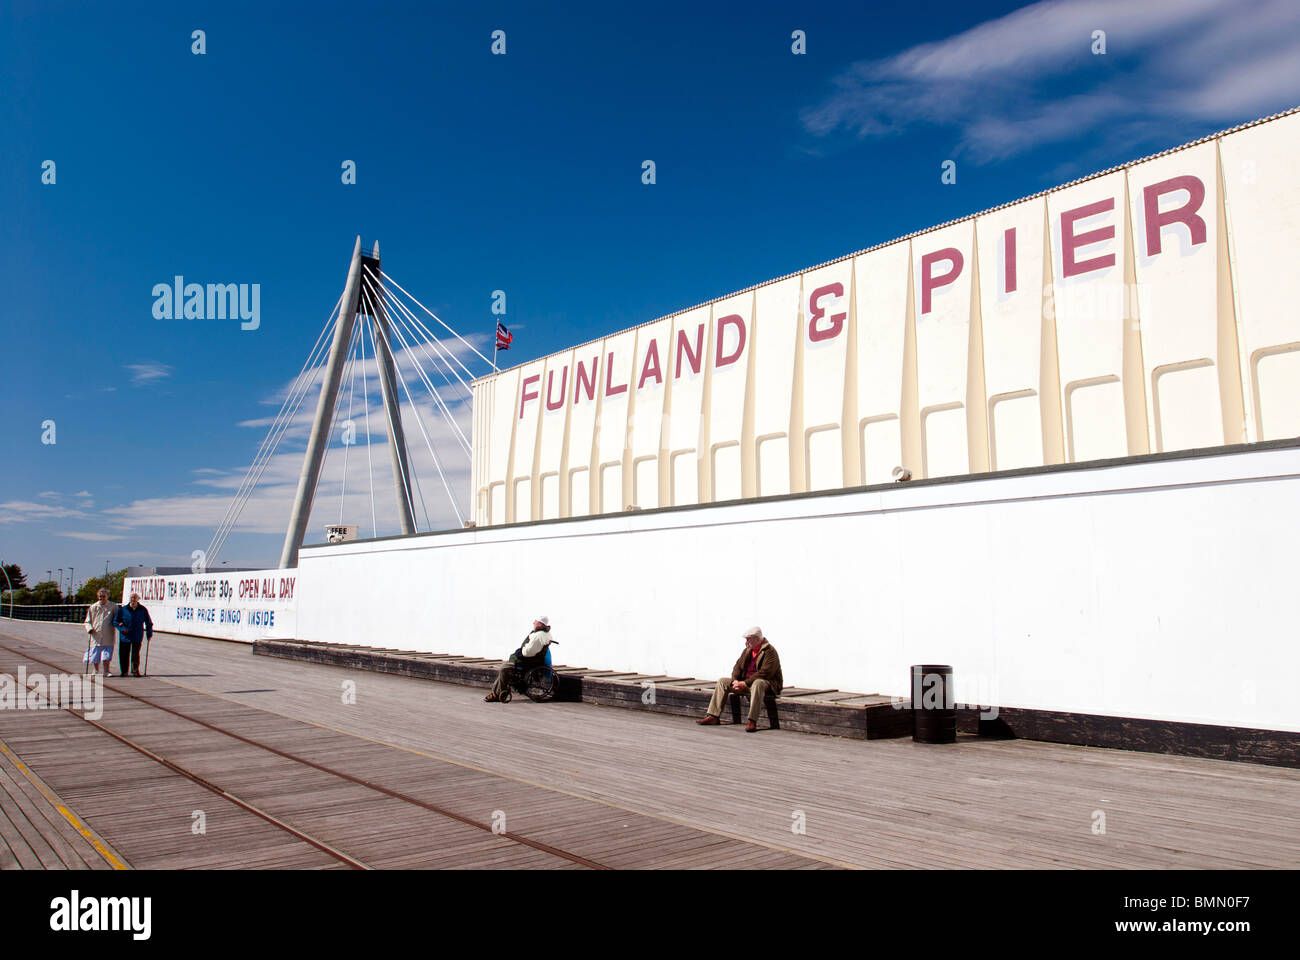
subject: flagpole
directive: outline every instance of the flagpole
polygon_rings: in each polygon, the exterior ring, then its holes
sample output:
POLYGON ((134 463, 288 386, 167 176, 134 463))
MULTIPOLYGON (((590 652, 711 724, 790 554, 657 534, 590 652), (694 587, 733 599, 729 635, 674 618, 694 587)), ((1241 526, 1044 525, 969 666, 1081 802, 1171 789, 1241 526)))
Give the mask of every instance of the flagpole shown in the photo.
POLYGON ((494 324, 494 332, 493 336, 494 342, 494 351, 493 364, 494 372, 499 372, 499 369, 497 365, 497 358, 499 347, 499 324, 494 324))

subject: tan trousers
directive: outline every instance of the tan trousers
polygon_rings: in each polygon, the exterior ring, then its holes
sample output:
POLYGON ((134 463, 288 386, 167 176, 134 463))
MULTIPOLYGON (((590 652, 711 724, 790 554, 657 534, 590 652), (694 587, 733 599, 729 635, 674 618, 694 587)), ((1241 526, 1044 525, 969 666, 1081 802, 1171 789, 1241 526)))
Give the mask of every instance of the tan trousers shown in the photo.
MULTIPOLYGON (((745 694, 736 695, 748 695, 750 700, 748 715, 748 720, 757 722, 762 715, 765 700, 769 686, 768 681, 760 679, 749 683, 745 694)), ((731 685, 733 680, 729 677, 723 677, 718 680, 707 714, 718 719, 727 702, 728 696, 732 694, 731 685)))

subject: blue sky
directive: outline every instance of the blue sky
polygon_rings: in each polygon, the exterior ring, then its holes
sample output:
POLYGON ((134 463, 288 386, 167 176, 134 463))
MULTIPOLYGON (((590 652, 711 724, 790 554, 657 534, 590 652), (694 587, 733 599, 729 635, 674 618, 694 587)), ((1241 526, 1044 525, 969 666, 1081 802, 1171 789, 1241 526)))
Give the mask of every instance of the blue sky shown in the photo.
MULTIPOLYGON (((800 3, 709 4, 590 5, 375 3, 358 16, 356 4, 6 2, 0 5, 2 225, 9 254, 0 264, 4 290, 0 499, 0 557, 36 573, 73 565, 81 575, 134 563, 185 565, 208 541, 341 289, 355 235, 382 242, 385 270, 480 348, 490 342, 492 290, 506 291, 512 364, 1300 103, 1300 6, 1275 0, 909 4, 800 3), (152 288, 180 274, 189 282, 260 284, 260 327, 241 331, 239 321, 155 319, 152 288), (957 161, 957 184, 940 183, 941 163, 957 161), (791 53, 793 30, 806 31, 807 54, 791 53), (489 52, 496 29, 506 31, 506 55, 489 52), (1106 31, 1106 54, 1091 53, 1093 30, 1106 31), (356 161, 357 183, 341 183, 343 161, 356 161), (191 53, 193 30, 205 30, 206 53, 191 53), (645 159, 656 162, 656 184, 640 182, 645 159), (41 443, 44 421, 55 421, 55 444, 41 443), (56 183, 41 183, 44 161, 54 160, 56 183)), ((275 565, 303 447, 309 398, 221 557, 242 565, 275 565)), ((407 429, 433 527, 454 522, 412 422, 407 429)), ((311 527, 314 534, 339 514, 338 447, 333 449, 311 527)), ((395 532, 386 453, 375 450, 379 535, 395 532)), ((468 503, 468 463, 444 457, 463 503, 468 503)), ((369 535, 369 503, 354 498, 343 512, 369 535)), ((363 491, 362 454, 349 460, 348 490, 363 491)), ((425 421, 441 453, 447 424, 425 421)))

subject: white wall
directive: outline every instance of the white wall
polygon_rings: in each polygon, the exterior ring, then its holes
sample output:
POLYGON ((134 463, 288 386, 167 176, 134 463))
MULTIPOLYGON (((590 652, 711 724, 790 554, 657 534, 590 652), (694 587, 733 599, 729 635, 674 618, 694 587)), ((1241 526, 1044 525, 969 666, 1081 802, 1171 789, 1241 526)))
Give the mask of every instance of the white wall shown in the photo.
POLYGON ((272 570, 126 578, 121 602, 126 602, 132 592, 138 592, 157 630, 161 631, 247 642, 265 638, 291 638, 296 635, 297 591, 298 569, 272 570))
POLYGON ((781 652, 787 684, 905 695, 911 663, 953 663, 961 702, 1300 731, 1300 704, 1293 692, 1300 658, 1293 598, 1300 573, 1293 520, 1300 497, 1300 447, 1202 457, 820 496, 311 547, 300 552, 298 633, 302 639, 392 646, 466 655, 506 656, 539 614, 551 616, 561 662, 592 667, 710 678, 726 673, 738 652, 744 627, 759 623, 781 652))

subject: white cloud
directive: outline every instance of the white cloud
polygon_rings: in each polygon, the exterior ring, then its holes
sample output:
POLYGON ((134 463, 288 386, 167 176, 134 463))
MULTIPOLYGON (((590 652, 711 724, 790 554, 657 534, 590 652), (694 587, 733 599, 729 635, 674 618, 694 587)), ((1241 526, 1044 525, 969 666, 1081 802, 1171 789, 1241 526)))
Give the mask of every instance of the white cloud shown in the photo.
MULTIPOLYGON (((449 488, 464 516, 469 516, 470 460, 459 439, 471 434, 471 407, 466 383, 472 378, 450 355, 462 361, 471 371, 485 367, 466 344, 451 339, 438 341, 443 355, 402 328, 402 339, 394 337, 402 419, 412 473, 417 482, 416 504, 417 526, 421 531, 459 526, 428 444, 435 449, 449 488), (458 431, 452 427, 425 385, 425 376, 438 393, 458 431), (418 405, 418 415, 407 398, 418 405)), ((307 543, 322 539, 324 525, 340 521, 340 498, 346 493, 342 521, 359 524, 361 536, 399 533, 397 502, 387 443, 389 432, 372 340, 366 336, 364 363, 357 354, 341 381, 337 412, 308 527, 307 543), (352 419, 354 444, 345 448, 342 439, 347 419, 352 419), (372 475, 374 495, 374 522, 371 516, 372 475), (367 420, 371 449, 367 457, 367 420)), ((229 536, 246 550, 268 551, 284 535, 319 394, 322 359, 306 376, 311 384, 289 422, 281 425, 280 438, 273 454, 261 465, 257 482, 229 536)), ((206 466, 192 470, 194 492, 138 500, 102 511, 115 527, 127 531, 151 527, 161 537, 161 528, 193 531, 195 549, 203 549, 223 521, 250 468, 246 465, 229 469, 206 466)), ((284 383, 262 403, 282 409, 286 398, 296 394, 297 378, 284 383)), ((237 426, 267 432, 279 415, 242 420, 237 426)), ((489 340, 486 333, 465 338, 479 348, 489 340)), ((229 548, 209 563, 234 552, 229 548)))
POLYGON ((172 374, 173 368, 169 365, 151 361, 147 361, 143 363, 125 365, 125 369, 131 372, 131 382, 136 385, 147 385, 156 381, 169 378, 172 374))
POLYGON ((78 540, 99 542, 100 541, 111 541, 125 539, 123 536, 119 535, 89 532, 72 532, 56 531, 54 535, 78 540))
POLYGON ((30 522, 34 521, 87 516, 82 510, 42 503, 16 500, 0 503, 0 523, 30 522))
POLYGON ((832 81, 836 91, 802 115, 805 130, 820 139, 842 130, 863 138, 887 137, 917 125, 955 129, 957 151, 983 163, 1009 157, 1038 144, 1067 141, 1091 134, 1113 137, 1152 134, 1152 128, 1189 121, 1233 124, 1300 104, 1300 5, 1291 0, 1188 0, 1134 3, 1129 0, 1045 0, 939 41, 917 45, 891 57, 854 64, 832 81), (1093 30, 1106 31, 1107 54, 1091 54, 1093 30), (1059 89, 1075 91, 1062 99, 1059 89))
MULTIPOLYGON (((347 400, 332 433, 308 526, 308 543, 322 538, 324 525, 339 521, 340 498, 345 494, 343 521, 359 524, 362 536, 398 534, 399 530, 396 495, 387 443, 387 424, 375 381, 370 396, 371 451, 368 459, 359 384, 354 410, 355 444, 347 448, 341 443, 347 400), (376 521, 372 526, 370 497, 373 482, 376 521), (346 485, 343 477, 346 452, 346 485)), ((459 526, 425 439, 426 434, 437 452, 448 484, 463 514, 468 517, 470 464, 448 425, 413 385, 411 390, 419 402, 423 433, 409 404, 403 403, 402 414, 411 470, 418 484, 416 499, 417 526, 421 531, 459 526)), ((205 549, 212 534, 223 521, 234 496, 244 482, 248 465, 229 470, 204 469, 193 485, 215 491, 137 500, 103 512, 121 529, 172 527, 195 529, 195 549, 205 549)), ((286 434, 286 440, 264 464, 258 483, 242 509, 233 534, 284 535, 302 466, 307 434, 316 404, 304 403, 286 434)), ((470 408, 466 402, 453 407, 455 421, 467 437, 470 432, 470 408)))

